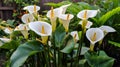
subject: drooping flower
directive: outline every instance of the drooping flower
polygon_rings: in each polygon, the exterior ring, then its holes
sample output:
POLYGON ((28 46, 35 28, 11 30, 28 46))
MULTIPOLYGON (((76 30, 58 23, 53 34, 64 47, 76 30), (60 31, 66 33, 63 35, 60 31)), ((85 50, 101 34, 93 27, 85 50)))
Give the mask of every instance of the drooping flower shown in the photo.
POLYGON ((60 8, 53 9, 53 7, 51 7, 51 10, 47 12, 47 13, 46 17, 47 15, 48 19, 49 17, 52 25, 52 30, 55 31, 56 27, 56 20, 59 15, 62 14, 62 9, 60 8))
POLYGON ((62 14, 60 15, 59 16, 60 22, 62 23, 64 27, 66 32, 68 32, 69 28, 69 26, 70 20, 75 16, 71 14, 62 14))
POLYGON ((70 33, 72 37, 73 37, 75 42, 77 42, 79 40, 78 33, 77 31, 73 31, 70 33))
POLYGON ((4 31, 6 34, 11 34, 13 31, 13 29, 9 27, 7 28, 5 28, 4 31))
POLYGON ((46 44, 48 39, 48 35, 49 37, 52 33, 52 27, 49 23, 41 21, 35 21, 37 22, 33 22, 29 23, 29 28, 37 34, 41 36, 42 42, 42 43, 46 44))
POLYGON ((109 26, 104 26, 106 25, 99 27, 104 33, 105 35, 110 32, 115 32, 117 31, 113 28, 109 26))
POLYGON ((23 9, 28 11, 30 14, 35 13, 40 10, 40 7, 35 5, 29 5, 31 6, 27 6, 23 8, 23 9))
POLYGON ((98 10, 84 10, 80 11, 77 15, 77 17, 83 20, 86 19, 95 17, 97 14, 98 10))
POLYGON ((71 4, 66 4, 68 5, 63 5, 60 7, 62 10, 62 14, 66 14, 65 13, 67 9, 71 4))
POLYGON ((29 25, 23 24, 21 24, 17 26, 14 31, 20 31, 27 40, 28 38, 28 34, 29 36, 28 30, 30 30, 28 26, 29 25))
POLYGON ((90 50, 93 51, 94 45, 94 44, 103 39, 104 35, 103 31, 101 29, 97 28, 91 28, 86 31, 86 36, 89 41, 90 41, 91 45, 90 46, 90 50))
POLYGON ((21 19, 23 23, 27 23, 26 24, 31 22, 35 19, 34 18, 32 14, 24 14, 21 19))

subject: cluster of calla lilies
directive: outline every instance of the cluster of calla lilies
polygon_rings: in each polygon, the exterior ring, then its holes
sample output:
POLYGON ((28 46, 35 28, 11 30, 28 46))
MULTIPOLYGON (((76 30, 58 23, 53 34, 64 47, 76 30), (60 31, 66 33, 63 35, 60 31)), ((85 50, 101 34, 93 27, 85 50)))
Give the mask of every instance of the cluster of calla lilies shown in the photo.
MULTIPOLYGON (((4 31, 6 34, 10 34, 14 31, 20 31, 23 35, 25 39, 28 39, 29 32, 27 31, 31 30, 35 32, 36 34, 40 35, 42 40, 38 40, 40 41, 44 44, 46 44, 48 40, 48 36, 51 36, 52 34, 56 29, 57 17, 59 20, 60 24, 62 24, 64 28, 67 33, 69 32, 69 24, 71 20, 72 18, 73 20, 74 15, 70 14, 65 14, 67 9, 71 4, 66 4, 68 5, 64 5, 58 8, 53 9, 53 7, 50 8, 52 9, 48 11, 46 16, 50 19, 51 24, 47 23, 49 22, 41 21, 40 15, 39 17, 38 10, 39 12, 40 8, 41 7, 34 5, 29 6, 22 8, 30 13, 27 14, 24 14, 21 18, 21 19, 24 24, 22 24, 18 25, 15 29, 13 29, 9 27, 4 29, 4 31)), ((83 10, 81 11, 77 14, 77 17, 81 19, 82 20, 78 23, 81 25, 82 31, 85 35, 86 32, 86 36, 88 40, 89 40, 91 44, 90 45, 90 50, 93 51, 95 43, 100 42, 99 44, 101 44, 101 42, 107 33, 111 32, 115 32, 115 28, 114 30, 113 28, 109 26, 104 26, 106 25, 96 28, 90 28, 93 24, 93 22, 87 20, 90 18, 92 18, 96 16, 98 12, 98 10, 83 10)), ((76 31, 71 32, 70 33, 73 37, 75 42, 77 42, 80 38, 78 36, 78 32, 76 31)), ((5 38, 0 38, 0 40, 5 41, 3 42, 8 42, 12 39, 10 38, 11 39, 5 38)))

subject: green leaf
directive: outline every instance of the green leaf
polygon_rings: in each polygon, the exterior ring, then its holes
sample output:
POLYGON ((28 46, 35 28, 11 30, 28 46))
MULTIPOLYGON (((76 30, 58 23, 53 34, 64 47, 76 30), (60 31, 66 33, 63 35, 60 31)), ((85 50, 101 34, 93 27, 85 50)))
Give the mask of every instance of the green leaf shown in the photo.
POLYGON ((85 57, 88 63, 91 67, 112 67, 114 62, 114 59, 110 57, 108 57, 104 51, 100 51, 99 55, 95 53, 93 53, 87 52, 85 55, 85 57))
POLYGON ((115 46, 120 47, 120 43, 115 42, 111 41, 109 41, 107 42, 115 46))
POLYGON ((118 7, 108 12, 99 19, 98 24, 102 25, 110 18, 114 15, 118 13, 120 13, 120 7, 118 7))
POLYGON ((11 41, 6 43, 3 43, 2 47, 1 45, 0 48, 7 49, 15 49, 19 46, 19 42, 14 40, 11 41))
POLYGON ((13 67, 18 67, 22 65, 26 60, 28 57, 36 53, 40 52, 44 50, 43 45, 43 44, 38 41, 32 41, 28 42, 19 46, 16 50, 12 55, 10 59, 10 66, 13 67))
POLYGON ((54 33, 55 39, 55 41, 56 47, 60 47, 62 44, 64 40, 66 33, 63 27, 61 26, 59 26, 54 33))
POLYGON ((68 40, 69 39, 65 47, 66 48, 64 48, 60 51, 64 53, 69 53, 73 50, 75 43, 72 36, 68 36, 68 40))

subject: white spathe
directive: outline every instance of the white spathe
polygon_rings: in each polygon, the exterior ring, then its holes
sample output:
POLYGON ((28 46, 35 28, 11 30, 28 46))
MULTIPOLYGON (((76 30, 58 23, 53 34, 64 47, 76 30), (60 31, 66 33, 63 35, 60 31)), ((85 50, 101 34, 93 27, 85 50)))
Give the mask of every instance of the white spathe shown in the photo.
POLYGON ((67 33, 68 31, 70 20, 75 16, 71 14, 62 14, 60 15, 59 16, 60 22, 62 23, 66 31, 67 33))
POLYGON ((94 17, 97 15, 98 10, 84 10, 80 11, 77 15, 77 17, 83 20, 86 19, 94 17), (85 14, 86 11, 86 18, 84 18, 85 14))
POLYGON ((86 36, 88 40, 89 40, 92 45, 93 45, 99 41, 103 39, 104 35, 103 31, 101 29, 97 28, 91 28, 86 31, 86 36))
POLYGON ((4 31, 6 34, 11 34, 13 31, 13 29, 12 29, 8 27, 9 28, 5 28, 4 31))
POLYGON ((22 22, 25 23, 29 23, 33 21, 34 19, 33 15, 31 14, 24 14, 21 18, 22 22))
POLYGON ((20 31, 27 40, 29 34, 28 31, 29 30, 30 30, 27 24, 21 24, 17 26, 14 31, 20 31))
MULTIPOLYGON (((93 22, 89 21, 87 21, 87 23, 85 27, 88 28, 90 28, 93 24, 93 22)), ((82 25, 83 23, 83 21, 81 21, 78 23, 82 25)))
POLYGON ((7 38, 0 38, 1 41, 5 42, 9 42, 11 40, 7 38))
POLYGON ((113 28, 112 27, 103 25, 104 26, 99 27, 103 32, 107 33, 111 32, 115 32, 117 31, 113 28))
POLYGON ((42 21, 35 21, 37 22, 33 22, 29 23, 29 28, 37 34, 41 36, 50 36, 52 33, 52 27, 49 23, 42 21), (44 33, 42 33, 42 27, 44 27, 44 33))
POLYGON ((78 33, 77 31, 73 31, 70 33, 72 37, 73 37, 75 41, 78 41, 79 40, 78 33))
POLYGON ((31 6, 27 6, 22 9, 26 10, 31 14, 40 10, 40 7, 35 5, 29 5, 31 6))
POLYGON ((62 8, 62 14, 66 14, 65 13, 67 9, 71 4, 66 4, 68 5, 63 5, 59 8, 62 8))

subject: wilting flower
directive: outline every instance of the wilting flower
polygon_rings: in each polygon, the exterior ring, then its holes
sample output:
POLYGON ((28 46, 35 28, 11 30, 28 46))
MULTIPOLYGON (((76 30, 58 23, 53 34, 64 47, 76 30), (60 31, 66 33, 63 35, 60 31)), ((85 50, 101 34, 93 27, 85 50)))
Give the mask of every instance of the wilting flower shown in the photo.
POLYGON ((97 28, 91 28, 86 31, 86 36, 89 41, 90 41, 91 45, 90 46, 90 50, 93 51, 94 45, 94 44, 103 39, 104 35, 103 31, 101 29, 97 28))
POLYGON ((77 42, 79 40, 78 33, 77 31, 73 31, 70 33, 72 37, 73 37, 75 42, 77 42))
POLYGON ((65 14, 66 10, 71 4, 66 4, 68 5, 63 5, 60 7, 62 10, 62 14, 65 14))
POLYGON ((104 26, 106 25, 99 27, 104 33, 105 35, 110 32, 115 32, 117 31, 113 28, 109 26, 104 26))
POLYGON ((42 43, 46 44, 48 39, 48 35, 49 37, 52 33, 52 27, 49 23, 41 21, 35 21, 37 22, 33 22, 29 23, 29 28, 37 34, 41 36, 42 40, 42 43))
POLYGON ((32 14, 24 14, 21 19, 23 21, 21 22, 27 23, 31 22, 35 19, 34 18, 32 14))
POLYGON ((2 46, 3 42, 9 42, 11 40, 7 38, 0 38, 0 46, 2 46))
POLYGON ((14 31, 21 31, 21 32, 26 39, 28 39, 28 34, 29 36, 28 29, 29 31, 28 25, 24 24, 21 24, 17 26, 14 31))
POLYGON ((70 20, 75 16, 71 14, 62 14, 60 15, 59 16, 60 22, 62 22, 66 32, 68 32, 69 28, 69 26, 70 20))
POLYGON ((9 28, 5 28, 4 31, 6 34, 11 34, 13 31, 13 29, 8 27, 9 28))
POLYGON ((23 8, 23 9, 28 11, 30 14, 35 13, 40 10, 40 7, 35 5, 29 5, 31 6, 27 6, 23 8))
POLYGON ((47 13, 46 17, 47 15, 48 19, 49 17, 52 25, 52 30, 55 31, 56 27, 56 20, 58 16, 62 13, 62 9, 60 8, 53 9, 53 7, 51 7, 51 10, 47 12, 47 13))

